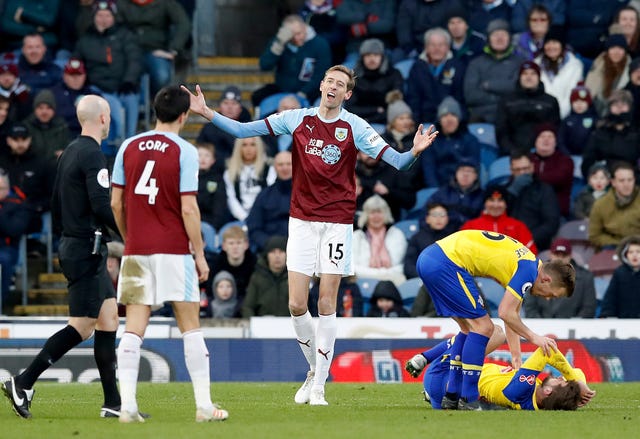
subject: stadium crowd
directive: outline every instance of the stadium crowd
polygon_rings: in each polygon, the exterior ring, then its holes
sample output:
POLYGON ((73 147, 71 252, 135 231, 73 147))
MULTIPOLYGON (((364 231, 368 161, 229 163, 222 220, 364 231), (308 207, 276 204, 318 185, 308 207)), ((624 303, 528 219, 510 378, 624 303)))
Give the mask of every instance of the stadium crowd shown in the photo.
MULTIPOLYGON (((409 150, 417 124, 435 125, 440 134, 408 174, 399 174, 388 165, 361 154, 356 167, 358 191, 353 254, 356 277, 343 279, 338 297, 338 316, 381 315, 391 317, 434 315, 427 291, 416 282, 415 261, 422 248, 458 230, 480 228, 513 236, 542 258, 570 258, 578 268, 577 293, 550 306, 531 300, 524 305, 526 317, 640 317, 640 296, 632 285, 639 283, 640 199, 636 182, 640 169, 640 1, 619 0, 388 0, 384 1, 308 0, 282 20, 260 57, 260 69, 275 72, 275 81, 254 91, 250 102, 244 102, 238 84, 227 84, 216 109, 225 116, 243 122, 278 111, 317 104, 320 80, 329 66, 340 63, 353 68, 359 79, 344 108, 368 121, 393 149, 409 150), (588 270, 592 257, 618 252, 618 265, 602 273, 588 270), (583 236, 566 233, 577 223, 583 225, 583 236)), ((194 2, 187 0, 78 0, 7 0, 0 11, 0 168, 6 177, 0 180, 0 227, 3 301, 9 306, 16 299, 4 274, 14 272, 21 235, 41 231, 43 214, 48 211, 58 155, 79 132, 74 103, 84 94, 97 93, 110 102, 113 134, 101 146, 111 161, 121 141, 139 131, 141 81, 147 78, 151 94, 172 81, 174 69, 188 57, 194 2)), ((196 141, 200 163, 198 202, 212 275, 202 286, 201 315, 207 317, 287 316, 286 235, 291 186, 291 136, 237 139, 209 123, 203 125, 196 141)), ((156 312, 166 316, 168 307, 156 312)))

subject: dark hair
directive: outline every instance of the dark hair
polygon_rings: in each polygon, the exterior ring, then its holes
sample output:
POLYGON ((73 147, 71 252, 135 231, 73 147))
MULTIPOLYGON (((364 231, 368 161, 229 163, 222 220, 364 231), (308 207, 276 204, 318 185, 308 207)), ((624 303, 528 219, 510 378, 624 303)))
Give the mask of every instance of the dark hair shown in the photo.
POLYGON ((549 21, 549 25, 551 28, 552 17, 551 13, 547 7, 546 7, 542 4, 534 4, 529 11, 527 17, 527 22, 529 22, 531 18, 534 13, 538 13, 545 14, 547 17, 549 21))
POLYGON ((576 274, 575 269, 570 263, 566 263, 559 259, 548 261, 543 263, 543 270, 552 277, 552 285, 556 287, 564 287, 567 292, 567 297, 571 297, 574 291, 576 274))
POLYGON ((622 169, 623 170, 629 170, 635 173, 635 170, 633 166, 629 163, 625 161, 619 160, 621 161, 616 161, 611 167, 611 174, 612 178, 614 178, 617 171, 622 169))
POLYGON ((444 209, 448 214, 449 208, 444 203, 436 201, 431 201, 426 204, 425 208, 425 212, 427 213, 431 210, 435 208, 440 207, 444 209))
POLYGON ((520 150, 515 150, 510 153, 509 157, 511 162, 522 158, 525 157, 531 161, 530 153, 520 150))
MULTIPOLYGON (((569 381, 566 386, 562 387, 559 386, 553 389, 552 393, 542 400, 538 407, 539 409, 546 410, 576 410, 581 400, 580 388, 578 383, 575 381, 569 381)), ((548 376, 545 381, 549 378, 548 376)))
POLYGON ((190 98, 188 93, 176 85, 171 85, 163 88, 156 94, 153 104, 155 113, 157 118, 160 122, 167 123, 176 121, 179 117, 181 115, 188 112, 190 105, 190 98))

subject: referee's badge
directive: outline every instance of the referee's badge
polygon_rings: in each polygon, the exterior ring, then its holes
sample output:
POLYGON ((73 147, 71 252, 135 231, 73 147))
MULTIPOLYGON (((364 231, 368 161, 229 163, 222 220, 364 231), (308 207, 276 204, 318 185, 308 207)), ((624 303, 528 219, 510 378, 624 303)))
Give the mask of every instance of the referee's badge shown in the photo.
POLYGON ((97 174, 97 181, 100 186, 108 189, 110 185, 110 183, 108 171, 106 168, 102 168, 97 174))
POLYGON ((343 141, 347 138, 347 134, 348 132, 346 128, 336 128, 335 131, 335 138, 339 141, 343 141))
POLYGON ((206 185, 206 188, 207 192, 212 193, 213 193, 217 190, 218 184, 216 181, 208 181, 206 185))

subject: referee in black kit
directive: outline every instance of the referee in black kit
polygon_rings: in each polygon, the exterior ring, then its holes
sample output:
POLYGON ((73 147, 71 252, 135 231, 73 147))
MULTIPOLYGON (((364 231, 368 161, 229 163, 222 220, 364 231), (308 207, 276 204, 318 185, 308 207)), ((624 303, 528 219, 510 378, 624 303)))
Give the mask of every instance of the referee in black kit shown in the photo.
POLYGON ((34 393, 33 385, 41 374, 71 349, 92 335, 95 328, 94 355, 100 375, 104 394, 104 404, 100 412, 101 417, 118 417, 121 402, 116 383, 116 361, 115 343, 118 320, 115 290, 106 270, 108 228, 118 231, 110 206, 110 181, 106 160, 100 148, 100 142, 108 136, 110 121, 110 110, 107 101, 96 95, 86 95, 77 103, 77 116, 82 128, 81 135, 69 145, 59 159, 52 200, 52 216, 54 228, 62 232, 58 252, 62 270, 68 282, 70 315, 67 326, 50 337, 40 352, 23 372, 2 384, 4 394, 11 400, 15 413, 24 418, 31 418, 30 408, 34 393))

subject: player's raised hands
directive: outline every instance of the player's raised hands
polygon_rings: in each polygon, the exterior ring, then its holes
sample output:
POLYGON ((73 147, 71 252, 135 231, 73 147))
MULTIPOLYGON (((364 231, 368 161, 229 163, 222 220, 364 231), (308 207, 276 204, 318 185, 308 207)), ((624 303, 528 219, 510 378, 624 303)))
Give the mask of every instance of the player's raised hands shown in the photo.
POLYGON ((212 120, 214 113, 206 104, 205 98, 199 85, 200 84, 196 84, 195 89, 195 94, 190 91, 186 86, 182 85, 181 84, 181 88, 189 94, 190 98, 190 110, 200 115, 208 120, 212 120))
POLYGON ((543 353, 547 356, 551 356, 552 352, 556 351, 558 350, 556 342, 554 339, 547 337, 536 335, 530 341, 542 349, 543 353))
POLYGON ((433 142, 437 136, 439 132, 435 130, 434 125, 430 125, 428 129, 423 132, 423 126, 424 125, 420 124, 414 137, 413 146, 412 151, 414 156, 417 156, 429 147, 433 142))

